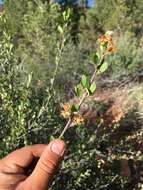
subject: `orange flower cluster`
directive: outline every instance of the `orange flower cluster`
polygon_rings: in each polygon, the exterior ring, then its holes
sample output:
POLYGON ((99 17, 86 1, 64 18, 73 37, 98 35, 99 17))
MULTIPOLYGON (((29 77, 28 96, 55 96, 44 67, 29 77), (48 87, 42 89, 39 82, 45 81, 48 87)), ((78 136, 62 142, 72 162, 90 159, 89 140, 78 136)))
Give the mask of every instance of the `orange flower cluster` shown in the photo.
POLYGON ((79 115, 81 114, 78 114, 74 115, 72 123, 73 126, 78 125, 84 124, 84 120, 83 116, 79 115))
POLYGON ((64 103, 66 104, 62 104, 63 111, 62 109, 61 114, 61 116, 66 119, 69 118, 70 118, 71 114, 71 105, 68 103, 64 103))
POLYGON ((71 126, 79 125, 84 124, 84 119, 82 115, 78 112, 73 112, 71 111, 72 105, 68 103, 66 103, 62 105, 63 110, 61 112, 61 116, 66 119, 69 119, 73 113, 72 119, 72 123, 71 126))
POLYGON ((111 31, 107 31, 105 34, 99 37, 99 43, 102 45, 107 45, 107 52, 113 52, 114 51, 114 47, 113 40, 112 41, 113 32, 111 31))

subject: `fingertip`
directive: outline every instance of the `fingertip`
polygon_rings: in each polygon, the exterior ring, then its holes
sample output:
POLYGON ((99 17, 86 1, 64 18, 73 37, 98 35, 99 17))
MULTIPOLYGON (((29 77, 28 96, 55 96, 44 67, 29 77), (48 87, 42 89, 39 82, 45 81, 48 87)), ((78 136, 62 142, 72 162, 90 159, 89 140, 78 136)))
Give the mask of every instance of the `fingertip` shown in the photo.
POLYGON ((53 153, 61 157, 62 157, 65 151, 66 147, 66 145, 64 141, 59 139, 57 139, 52 141, 51 141, 49 145, 50 145, 50 148, 53 153))

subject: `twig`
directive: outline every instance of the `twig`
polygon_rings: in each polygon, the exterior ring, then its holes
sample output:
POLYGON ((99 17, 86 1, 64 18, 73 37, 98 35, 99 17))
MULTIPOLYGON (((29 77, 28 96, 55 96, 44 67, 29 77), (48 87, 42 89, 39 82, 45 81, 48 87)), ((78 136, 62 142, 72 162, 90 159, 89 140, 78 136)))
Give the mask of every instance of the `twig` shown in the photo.
MULTIPOLYGON (((103 54, 99 62, 99 63, 95 69, 95 70, 91 78, 90 83, 91 85, 95 79, 97 74, 99 70, 102 65, 103 60, 106 54, 107 53, 103 54)), ((70 117, 67 123, 59 137, 60 138, 62 138, 66 131, 70 126, 72 123, 72 117, 70 117)), ((79 110, 81 106, 85 100, 88 96, 88 95, 87 91, 85 91, 82 96, 81 100, 79 104, 79 110)))
POLYGON ((65 127, 59 137, 59 139, 61 139, 65 133, 66 131, 70 126, 72 122, 72 119, 70 117, 65 127))

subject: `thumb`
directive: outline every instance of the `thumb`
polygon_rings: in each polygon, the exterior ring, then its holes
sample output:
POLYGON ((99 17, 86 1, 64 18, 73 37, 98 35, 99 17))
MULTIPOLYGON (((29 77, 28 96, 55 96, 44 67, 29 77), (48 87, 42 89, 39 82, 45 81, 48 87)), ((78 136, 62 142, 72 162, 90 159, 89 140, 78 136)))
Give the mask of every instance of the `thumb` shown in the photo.
POLYGON ((28 182, 25 185, 28 187, 25 189, 29 189, 29 187, 31 187, 35 190, 44 190, 48 188, 51 178, 53 175, 55 170, 58 166, 58 164, 62 157, 64 153, 65 149, 65 144, 62 140, 58 140, 58 139, 49 143, 49 144, 45 149, 40 158, 33 172, 26 181, 28 182))

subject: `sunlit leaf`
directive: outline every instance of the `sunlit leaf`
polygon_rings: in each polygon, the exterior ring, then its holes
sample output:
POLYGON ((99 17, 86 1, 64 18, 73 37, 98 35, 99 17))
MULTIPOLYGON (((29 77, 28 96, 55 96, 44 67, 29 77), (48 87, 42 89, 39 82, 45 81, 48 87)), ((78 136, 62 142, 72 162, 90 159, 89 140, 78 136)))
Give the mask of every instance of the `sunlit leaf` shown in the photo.
POLYGON ((81 96, 84 90, 82 85, 80 84, 79 84, 75 87, 75 91, 77 96, 81 96))
POLYGON ((63 29, 59 24, 58 29, 58 30, 62 35, 63 33, 63 29))
POLYGON ((102 73, 106 71, 108 68, 108 64, 109 63, 105 62, 101 65, 100 70, 101 74, 102 73))
POLYGON ((72 105, 71 111, 74 112, 76 111, 76 113, 79 109, 79 104, 76 104, 72 105))
POLYGON ((94 81, 91 85, 89 91, 90 89, 91 94, 93 94, 95 92, 96 88, 96 82, 94 81))
POLYGON ((86 75, 82 75, 82 79, 81 82, 83 87, 85 88, 87 84, 87 79, 86 75))

